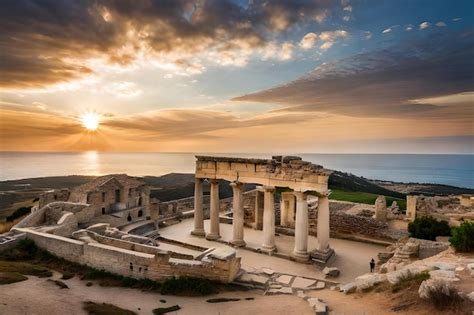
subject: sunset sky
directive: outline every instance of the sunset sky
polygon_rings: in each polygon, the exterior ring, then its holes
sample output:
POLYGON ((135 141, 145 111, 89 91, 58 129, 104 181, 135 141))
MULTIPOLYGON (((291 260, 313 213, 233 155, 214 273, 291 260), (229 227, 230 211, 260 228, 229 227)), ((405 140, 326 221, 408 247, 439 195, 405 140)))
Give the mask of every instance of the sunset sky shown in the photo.
POLYGON ((0 151, 80 151, 84 150, 182 152, 383 153, 474 153, 474 6, 472 1, 354 0, 275 1, 99 0, 68 1, 48 0, 1 0, 0 8, 0 151))

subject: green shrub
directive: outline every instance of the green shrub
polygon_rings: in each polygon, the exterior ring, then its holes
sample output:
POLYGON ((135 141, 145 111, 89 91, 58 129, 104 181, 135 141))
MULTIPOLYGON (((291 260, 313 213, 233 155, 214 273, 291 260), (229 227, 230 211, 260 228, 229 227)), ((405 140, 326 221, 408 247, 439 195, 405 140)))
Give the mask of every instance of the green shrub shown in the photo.
POLYGON ((153 309, 153 314, 156 315, 160 315, 168 313, 177 311, 181 309, 182 308, 178 305, 172 305, 174 306, 159 308, 153 309))
POLYGON ((10 215, 6 217, 6 221, 9 222, 13 222, 14 220, 23 216, 31 213, 31 208, 33 207, 29 206, 31 207, 23 207, 19 208, 16 210, 10 215))
POLYGON ((160 293, 164 295, 192 295, 190 296, 198 295, 202 296, 212 294, 217 292, 217 288, 210 280, 206 279, 197 278, 189 277, 180 277, 166 280, 162 285, 160 293))
POLYGON ((447 221, 439 221, 431 217, 424 217, 420 218, 416 218, 413 222, 409 223, 408 227, 408 231, 411 237, 422 239, 430 240, 435 241, 437 236, 451 236, 451 230, 447 221))
POLYGON ((449 240, 451 244, 457 251, 466 252, 474 251, 474 223, 468 222, 464 222, 458 227, 452 229, 452 236, 449 240))

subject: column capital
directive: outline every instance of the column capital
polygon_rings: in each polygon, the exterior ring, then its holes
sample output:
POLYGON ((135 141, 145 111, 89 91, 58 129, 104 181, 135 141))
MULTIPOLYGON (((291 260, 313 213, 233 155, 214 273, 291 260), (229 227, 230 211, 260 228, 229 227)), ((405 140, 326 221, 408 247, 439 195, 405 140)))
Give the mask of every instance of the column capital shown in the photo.
POLYGON ((232 182, 231 181, 230 186, 235 187, 241 187, 245 184, 242 182, 234 181, 236 182, 232 182))
POLYGON ((306 200, 307 198, 307 193, 305 192, 298 191, 294 191, 293 193, 297 199, 298 200, 306 200))
POLYGON ((265 191, 269 192, 273 192, 275 189, 275 187, 273 186, 262 186, 262 189, 265 191))

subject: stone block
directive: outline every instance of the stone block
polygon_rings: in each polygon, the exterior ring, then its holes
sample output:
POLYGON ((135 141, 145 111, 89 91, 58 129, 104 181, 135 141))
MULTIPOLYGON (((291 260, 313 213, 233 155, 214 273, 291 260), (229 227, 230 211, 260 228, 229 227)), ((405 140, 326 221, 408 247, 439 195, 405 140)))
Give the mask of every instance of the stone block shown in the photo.
POLYGON ((307 301, 310 305, 316 315, 327 315, 328 313, 328 308, 326 304, 324 302, 317 298, 309 298, 307 301))
POLYGON ((292 276, 288 275, 283 275, 279 276, 276 280, 278 282, 284 284, 289 285, 290 283, 293 278, 292 276))
POLYGON ((293 282, 291 286, 292 288, 297 289, 309 289, 309 287, 314 285, 316 284, 316 280, 311 279, 307 279, 299 277, 296 277, 293 282))
POLYGON ((336 277, 339 276, 340 272, 338 268, 336 267, 325 267, 322 272, 326 276, 332 277, 336 277))

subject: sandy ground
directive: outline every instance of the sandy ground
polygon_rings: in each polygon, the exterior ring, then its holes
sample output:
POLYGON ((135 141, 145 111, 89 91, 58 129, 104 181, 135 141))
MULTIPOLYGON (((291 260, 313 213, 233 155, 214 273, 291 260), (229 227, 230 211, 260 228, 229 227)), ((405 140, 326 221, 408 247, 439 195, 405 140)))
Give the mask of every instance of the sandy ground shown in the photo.
MULTIPOLYGON (((336 257, 330 264, 330 266, 337 266, 341 271, 341 276, 334 280, 343 283, 350 281, 354 278, 369 271, 369 262, 372 257, 374 260, 379 252, 384 250, 384 246, 346 240, 336 239, 330 239, 330 245, 336 252, 336 257)), ((243 249, 237 249, 238 256, 242 257, 242 267, 245 269, 258 269, 264 267, 270 268, 281 273, 286 273, 296 275, 322 279, 324 276, 318 268, 313 265, 297 263, 284 259, 257 253, 243 249)), ((222 243, 207 241, 206 239, 190 235, 190 232, 193 228, 193 219, 187 219, 178 224, 167 227, 160 230, 160 234, 164 237, 181 241, 188 243, 206 247, 213 247, 228 246, 222 243)), ((244 234, 244 238, 248 245, 252 247, 260 247, 264 232, 245 227, 244 234)), ((294 246, 294 236, 280 235, 275 237, 275 240, 278 251, 284 253, 291 253, 294 246)), ((230 240, 232 237, 232 225, 221 223, 220 225, 221 235, 224 240, 230 240)), ((315 248, 317 239, 313 236, 309 236, 308 243, 309 249, 315 248)), ((209 220, 205 220, 205 229, 209 231, 209 220)))
MULTIPOLYGON (((86 282, 75 278, 62 281, 68 285, 70 289, 61 289, 45 279, 32 276, 26 281, 0 286, 0 314, 18 315, 71 314, 86 314, 82 308, 82 302, 87 301, 102 302, 108 303, 143 314, 151 315, 154 308, 171 306, 177 304, 181 307, 180 311, 168 313, 181 315, 190 314, 194 315, 203 314, 215 315, 234 314, 313 314, 307 302, 298 297, 289 295, 269 296, 262 296, 262 291, 234 292, 228 292, 205 297, 187 297, 165 296, 155 293, 143 292, 137 289, 131 289, 115 287, 101 287, 97 285, 86 287, 86 282), (243 299, 252 297, 256 300, 242 300, 234 302, 216 303, 206 303, 207 299, 216 297, 239 298, 243 299), (159 299, 164 299, 167 303, 161 303, 159 299)), ((55 274, 54 278, 59 278, 60 274, 55 274)))

